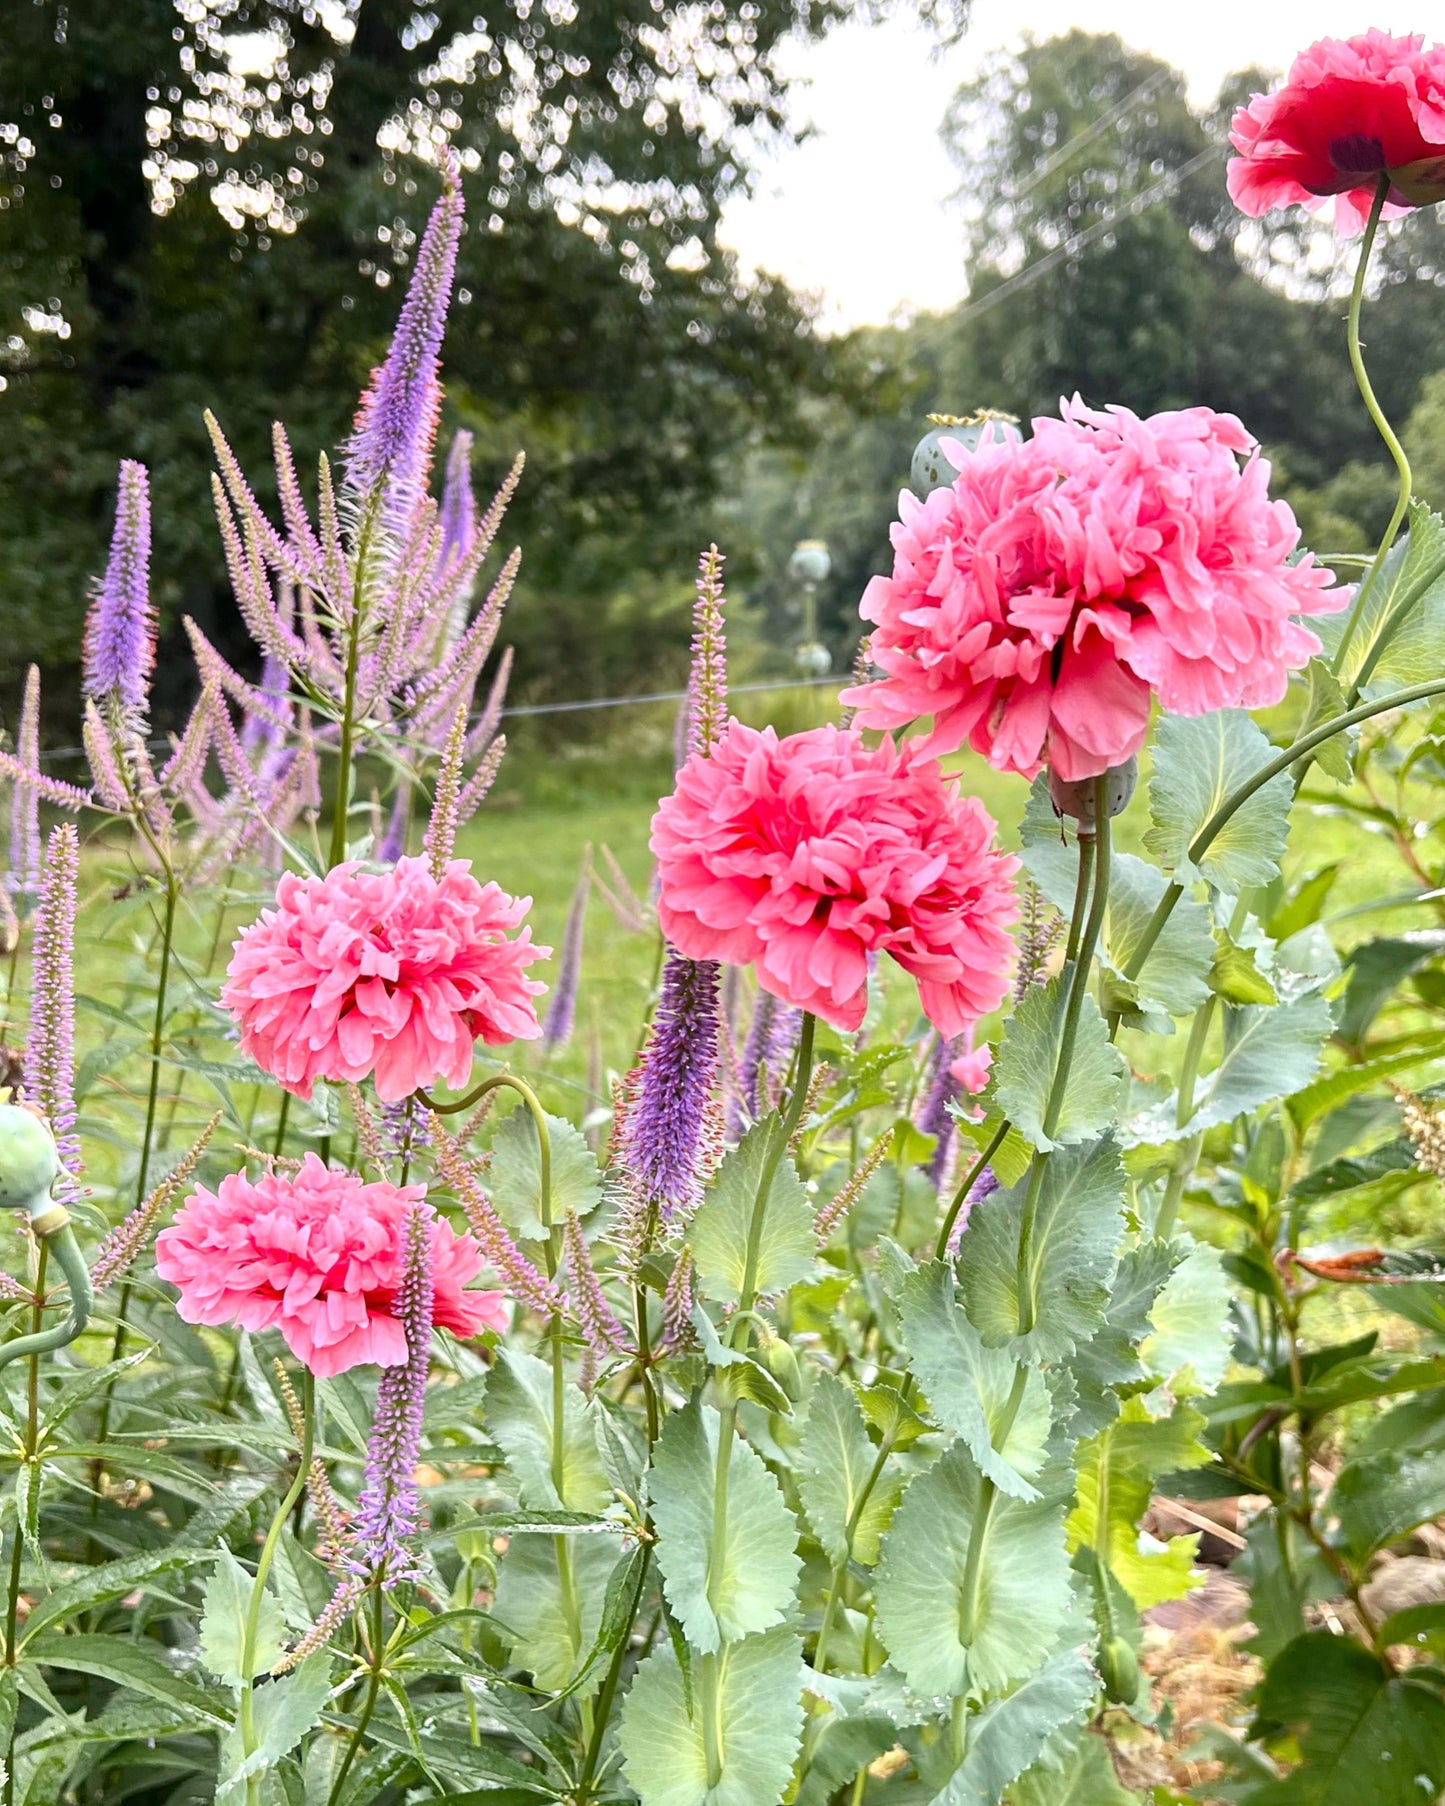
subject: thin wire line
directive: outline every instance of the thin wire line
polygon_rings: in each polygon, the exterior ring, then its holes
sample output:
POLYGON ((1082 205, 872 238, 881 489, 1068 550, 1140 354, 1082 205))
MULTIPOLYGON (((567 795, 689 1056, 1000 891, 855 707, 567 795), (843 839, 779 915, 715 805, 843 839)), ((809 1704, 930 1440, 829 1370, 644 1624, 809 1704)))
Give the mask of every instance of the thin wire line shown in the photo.
POLYGON ((1176 193, 1181 183, 1206 162, 1224 154, 1224 146, 1214 145, 1200 152, 1177 170, 1169 173, 1141 193, 1103 215, 1096 221, 976 300, 967 303, 946 318, 950 330, 986 312, 1014 294, 1024 291, 1059 263, 1076 256, 1089 244, 1122 221, 1136 217, 1176 193))
MULTIPOLYGON (((569 713, 589 712, 638 705, 682 701, 689 693, 684 689, 507 707, 500 712, 503 720, 569 713)), ((729 695, 781 691, 830 685, 841 688, 853 680, 846 672, 792 679, 762 680, 749 683, 729 685, 729 695)), ((40 755, 40 763, 84 756, 83 745, 44 749, 40 755)), ((149 751, 168 751, 171 747, 170 739, 156 738, 146 742, 149 751)))

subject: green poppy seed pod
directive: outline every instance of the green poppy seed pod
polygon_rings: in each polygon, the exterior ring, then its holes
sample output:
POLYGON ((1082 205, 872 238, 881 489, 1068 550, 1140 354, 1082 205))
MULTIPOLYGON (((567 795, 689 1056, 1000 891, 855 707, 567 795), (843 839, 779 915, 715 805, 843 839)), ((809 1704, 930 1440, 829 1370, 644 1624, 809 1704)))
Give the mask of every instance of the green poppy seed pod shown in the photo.
POLYGON ((826 542, 818 539, 807 539, 798 542, 789 558, 788 571, 794 581, 806 586, 815 586, 825 581, 831 571, 831 556, 826 542))
MULTIPOLYGON (((1096 824, 1096 777, 1065 781, 1050 770, 1048 778, 1049 795, 1056 815, 1070 817, 1078 823, 1080 834, 1092 835, 1096 824)), ((1134 794, 1138 773, 1137 758, 1132 756, 1121 764, 1110 768, 1104 775, 1106 783, 1106 812, 1111 819, 1123 812, 1134 794)))
POLYGON ((0 1105, 0 1208, 24 1210, 33 1218, 50 1209, 50 1189, 60 1170, 60 1160, 54 1139, 46 1122, 31 1110, 15 1105, 0 1105))
POLYGON ((913 452, 910 473, 910 487, 921 499, 935 489, 950 486, 958 474, 958 468, 942 449, 944 441, 956 442, 969 451, 976 449, 987 427, 992 426, 994 436, 1016 441, 1023 437, 1010 417, 987 410, 965 417, 931 415, 929 429, 919 441, 913 452))
POLYGON ((1098 1652, 1096 1664, 1106 1696, 1112 1703, 1125 1704, 1137 1698, 1140 1684, 1140 1671, 1137 1656, 1129 1642, 1122 1635, 1116 1634, 1104 1640, 1098 1652))
POLYGON ((777 1337, 770 1340, 762 1351, 768 1371, 777 1382, 791 1403, 796 1404, 802 1400, 802 1378, 795 1352, 785 1339, 777 1337))

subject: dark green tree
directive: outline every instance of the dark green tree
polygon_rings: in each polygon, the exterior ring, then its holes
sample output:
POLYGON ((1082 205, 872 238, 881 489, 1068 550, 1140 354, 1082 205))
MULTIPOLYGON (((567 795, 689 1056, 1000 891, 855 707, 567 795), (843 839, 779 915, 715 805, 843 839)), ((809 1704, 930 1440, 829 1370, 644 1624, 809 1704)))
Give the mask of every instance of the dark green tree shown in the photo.
MULTIPOLYGON (((786 130, 787 87, 771 54, 792 29, 816 35, 861 9, 842 0, 733 0, 663 11, 650 0, 508 0, 479 21, 474 5, 438 0, 424 11, 404 0, 247 0, 226 11, 165 1, 0 0, 0 436, 0 572, 13 658, 74 666, 87 579, 101 559, 116 458, 134 454, 152 465, 159 598, 169 619, 186 608, 226 641, 231 622, 208 506, 202 406, 214 406, 251 469, 261 473, 270 420, 285 419, 304 455, 339 439, 367 370, 381 354, 434 183, 412 152, 445 134, 465 158, 471 217, 445 358, 452 420, 478 432, 480 482, 501 473, 520 444, 533 462, 513 523, 528 552, 528 585, 514 618, 521 640, 548 653, 522 662, 532 686, 576 692, 681 633, 607 635, 608 598, 644 590, 707 535, 722 472, 754 436, 797 434, 798 400, 830 382, 829 349, 811 334, 805 309, 777 283, 745 280, 717 242, 718 217, 760 144, 786 130), (572 646, 566 669, 553 655, 560 624, 572 646)), ((967 0, 919 0, 910 8, 944 33, 961 28, 967 0)))

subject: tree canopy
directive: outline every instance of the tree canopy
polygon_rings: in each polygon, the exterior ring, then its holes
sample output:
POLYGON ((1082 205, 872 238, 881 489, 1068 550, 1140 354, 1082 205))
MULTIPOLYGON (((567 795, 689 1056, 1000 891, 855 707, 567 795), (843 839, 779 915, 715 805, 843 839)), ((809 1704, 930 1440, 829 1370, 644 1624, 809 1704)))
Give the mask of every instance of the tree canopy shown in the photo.
MULTIPOLYGON (((212 406, 259 478, 271 419, 284 419, 303 454, 335 442, 386 339, 433 188, 425 147, 445 135, 463 155, 471 214, 445 356, 451 422, 476 431, 482 485, 525 447, 531 466, 515 518, 527 552, 528 591, 517 618, 522 634, 546 635, 585 598, 643 589, 701 534, 722 470, 758 431, 796 435, 798 401, 832 382, 830 349, 811 333, 807 308, 776 282, 744 278, 716 240, 720 213, 763 141, 787 132, 788 83, 774 54, 788 32, 819 34, 861 10, 843 0, 724 0, 664 9, 650 0, 511 0, 486 12, 449 0, 419 9, 405 0, 255 0, 222 10, 193 0, 128 0, 123 8, 11 0, 0 80, 0 312, 6 335, 0 354, 0 586, 17 655, 73 662, 88 579, 101 561, 117 457, 138 456, 152 467, 159 601, 171 617, 183 606, 225 640, 229 611, 208 503, 202 407, 212 406)), ((962 28, 967 0, 915 0, 910 9, 944 35, 962 28)), ((604 666, 607 634, 585 636, 604 666)))

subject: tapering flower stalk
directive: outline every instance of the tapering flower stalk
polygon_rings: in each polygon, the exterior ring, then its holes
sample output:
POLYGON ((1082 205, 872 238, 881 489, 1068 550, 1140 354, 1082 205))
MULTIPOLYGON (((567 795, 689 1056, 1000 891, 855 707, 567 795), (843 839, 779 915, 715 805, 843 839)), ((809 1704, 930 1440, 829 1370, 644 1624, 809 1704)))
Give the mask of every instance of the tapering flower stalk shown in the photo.
MULTIPOLYGON (((39 814, 40 795, 36 785, 17 781, 13 789, 11 807, 9 888, 32 903, 40 890, 41 840, 39 814)), ((29 772, 39 773, 40 671, 32 664, 27 671, 16 740, 16 759, 29 772)))
POLYGON ((74 948, 79 860, 78 837, 74 825, 64 824, 51 831, 42 873, 36 919, 29 1036, 26 1061, 29 1092, 49 1122, 63 1166, 53 1194, 60 1203, 72 1203, 80 1196, 81 1150, 75 1127, 77 1116, 74 1094, 74 948))
MULTIPOLYGON (((319 1559, 334 1571, 345 1571, 349 1582, 357 1579, 349 1571, 349 1559, 354 1542, 350 1516, 337 1497, 320 1456, 313 1455, 307 1472, 306 1492, 318 1525, 316 1553, 319 1559)), ((299 1398, 282 1361, 274 1361, 274 1369, 288 1419, 299 1446, 305 1439, 305 1415, 299 1398)))
POLYGON ((220 1122, 221 1114, 218 1110, 212 1117, 200 1136, 178 1164, 122 1222, 108 1233, 100 1245, 91 1270, 92 1284, 96 1292, 127 1276, 136 1258, 150 1240, 153 1229, 180 1187, 189 1180, 220 1122))
POLYGON ((421 1569, 410 1543, 420 1525, 420 1499, 415 1477, 420 1448, 433 1319, 431 1227, 436 1211, 424 1201, 410 1205, 403 1225, 404 1269, 393 1309, 406 1334, 408 1360, 383 1372, 367 1451, 364 1482, 354 1520, 355 1548, 351 1559, 354 1572, 377 1585, 421 1578, 421 1569))
POLYGON ((543 1027, 543 1045, 547 1051, 553 1050, 570 1040, 573 1030, 582 959, 585 913, 592 880, 592 849, 589 843, 584 849, 582 863, 565 925, 551 998, 543 1027))
POLYGON ((564 1242, 569 1280, 569 1301, 572 1313, 594 1358, 600 1361, 628 1350, 627 1336, 607 1301, 591 1258, 581 1223, 575 1212, 569 1210, 566 1219, 564 1242))
POLYGON ((643 1199, 658 1206, 665 1220, 690 1209, 699 1198, 711 1142, 711 1096, 717 1068, 719 967, 713 962, 694 962, 670 949, 664 968, 661 991, 627 1123, 625 1158, 643 1199))
POLYGON ((758 990, 752 1016, 740 1059, 737 1091, 731 1102, 728 1128, 735 1139, 740 1139, 750 1122, 758 1120, 773 1106, 774 1097, 796 1047, 802 1012, 783 1003, 770 992, 758 990))
POLYGON ((544 1319, 552 1319, 564 1310, 564 1300, 559 1289, 517 1247, 452 1137, 433 1119, 433 1150, 438 1165, 453 1195, 461 1205, 475 1237, 507 1292, 517 1301, 544 1319))
MULTIPOLYGON (((629 1111, 624 1156, 644 1204, 658 1206, 665 1220, 695 1204, 715 1138, 711 1103, 719 1056, 719 966, 711 961, 693 962, 669 947, 664 962, 660 995, 629 1111)), ((690 754, 706 754, 726 726, 726 676, 721 555, 713 545, 700 558, 694 610, 693 653, 688 686, 688 739, 690 754)))
POLYGON ((921 1132, 935 1137, 935 1147, 925 1167, 927 1177, 937 1187, 941 1187, 948 1167, 956 1130, 950 1106, 960 1098, 962 1089, 950 1070, 952 1061, 963 1048, 963 1038, 950 1040, 940 1036, 935 1039, 925 1071, 928 1082, 914 1117, 915 1125, 921 1132))
POLYGON ((844 1219, 860 1197, 887 1154, 891 1140, 890 1134, 878 1138, 831 1200, 817 1214, 813 1227, 820 1246, 826 1246, 840 1222, 844 1219))
POLYGON ((380 529, 398 541, 410 533, 415 511, 425 492, 440 406, 439 355, 450 302, 464 213, 459 161, 449 147, 440 156, 444 192, 432 212, 416 257, 406 297, 388 355, 363 396, 345 456, 345 490, 359 507, 378 506, 380 529))
POLYGON ((106 570, 98 586, 87 619, 83 650, 85 693, 97 703, 117 739, 143 736, 146 730, 151 675, 154 667, 155 619, 149 592, 150 518, 148 475, 145 466, 132 460, 121 461, 117 509, 106 570))

